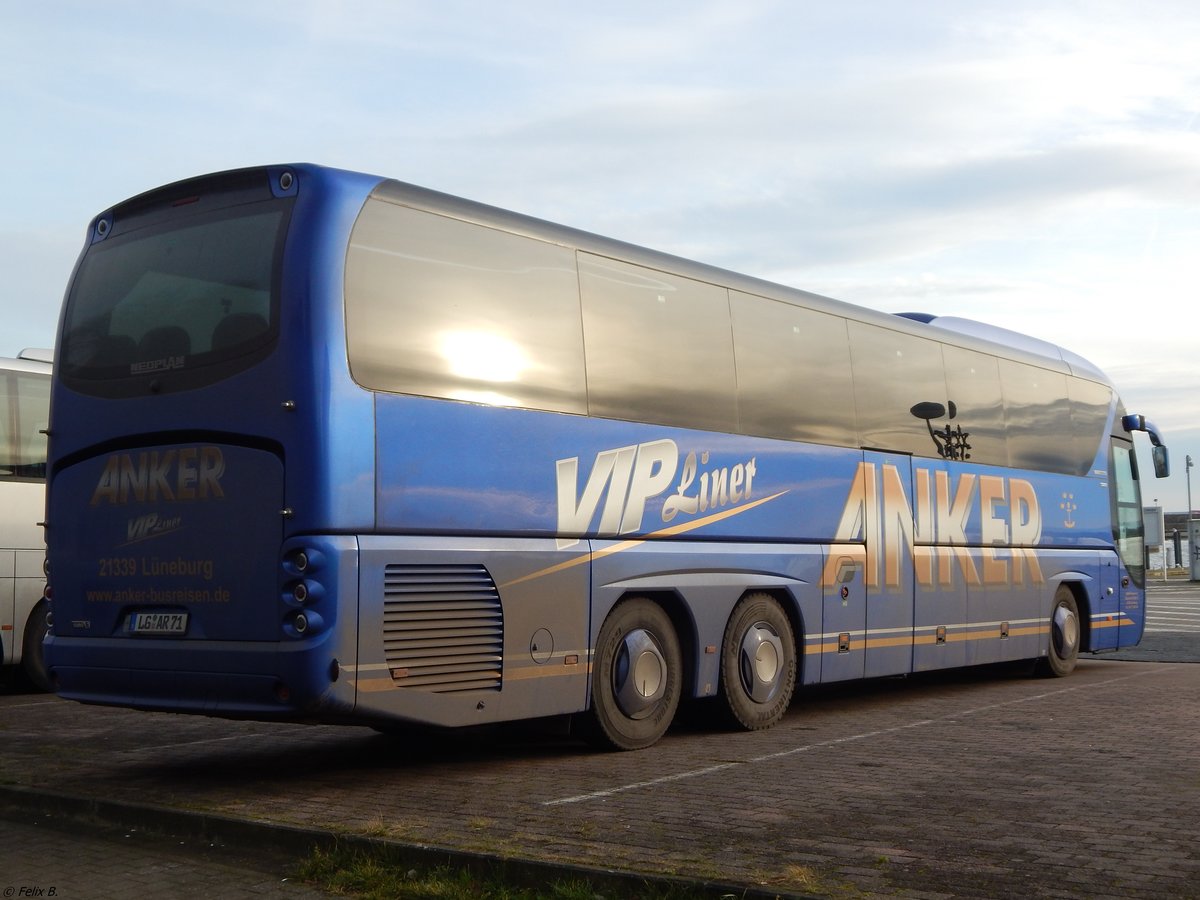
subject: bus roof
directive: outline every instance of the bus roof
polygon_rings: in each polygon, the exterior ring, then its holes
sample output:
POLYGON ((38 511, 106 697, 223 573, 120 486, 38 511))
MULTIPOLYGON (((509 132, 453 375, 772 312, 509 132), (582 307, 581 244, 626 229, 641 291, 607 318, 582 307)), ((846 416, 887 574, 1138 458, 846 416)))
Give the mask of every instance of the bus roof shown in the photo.
POLYGON ((25 349, 20 352, 16 358, 8 358, 0 357, 0 370, 49 374, 52 369, 53 352, 49 350, 25 349))

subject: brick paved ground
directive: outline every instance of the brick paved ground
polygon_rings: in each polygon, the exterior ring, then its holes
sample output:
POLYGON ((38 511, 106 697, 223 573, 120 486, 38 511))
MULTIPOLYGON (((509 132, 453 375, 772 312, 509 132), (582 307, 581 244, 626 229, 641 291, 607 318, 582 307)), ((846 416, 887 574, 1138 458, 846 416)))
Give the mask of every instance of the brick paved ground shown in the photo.
POLYGON ((599 755, 569 740, 510 729, 430 741, 426 736, 386 737, 364 729, 269 725, 90 708, 36 695, 0 697, 0 789, 0 801, 36 804, 39 793, 106 800, 384 838, 396 842, 647 873, 675 873, 732 883, 843 896, 973 897, 1200 897, 1200 665, 1086 659, 1067 680, 1033 680, 1011 670, 868 683, 816 691, 795 704, 781 726, 760 734, 727 733, 683 724, 650 751, 599 755))
POLYGON ((219 852, 195 840, 168 840, 145 835, 137 829, 104 830, 104 834, 88 833, 77 827, 65 832, 37 821, 21 822, 0 819, 0 894, 6 898, 39 897, 61 900, 95 900, 106 897, 137 898, 169 897, 173 900, 236 900, 240 898, 261 898, 265 900, 315 900, 329 896, 287 877, 293 864, 286 859, 240 856, 231 860, 225 847, 219 852))

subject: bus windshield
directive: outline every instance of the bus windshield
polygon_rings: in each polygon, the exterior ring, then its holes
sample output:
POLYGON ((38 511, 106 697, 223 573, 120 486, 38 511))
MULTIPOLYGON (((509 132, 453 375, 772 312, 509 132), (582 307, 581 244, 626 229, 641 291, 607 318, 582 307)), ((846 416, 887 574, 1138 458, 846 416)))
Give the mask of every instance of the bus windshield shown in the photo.
MULTIPOLYGON (((82 262, 68 302, 61 358, 64 378, 76 388, 88 392, 88 383, 159 375, 174 370, 193 371, 221 364, 222 372, 199 378, 206 383, 253 362, 276 335, 275 275, 287 210, 278 201, 225 209, 166 227, 152 226, 112 236, 92 247, 82 262)), ((186 384, 195 387, 195 375, 186 384)))

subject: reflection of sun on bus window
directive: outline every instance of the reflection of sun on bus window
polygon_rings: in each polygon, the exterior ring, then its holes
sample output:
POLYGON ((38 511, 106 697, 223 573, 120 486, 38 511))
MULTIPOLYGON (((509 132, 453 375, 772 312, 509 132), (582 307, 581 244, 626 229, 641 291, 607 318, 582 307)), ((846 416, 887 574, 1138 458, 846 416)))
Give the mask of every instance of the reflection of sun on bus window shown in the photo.
POLYGON ((449 371, 458 377, 467 380, 497 383, 515 383, 529 367, 529 359, 517 344, 506 338, 492 333, 473 332, 452 332, 445 334, 441 342, 441 352, 448 364, 449 371))

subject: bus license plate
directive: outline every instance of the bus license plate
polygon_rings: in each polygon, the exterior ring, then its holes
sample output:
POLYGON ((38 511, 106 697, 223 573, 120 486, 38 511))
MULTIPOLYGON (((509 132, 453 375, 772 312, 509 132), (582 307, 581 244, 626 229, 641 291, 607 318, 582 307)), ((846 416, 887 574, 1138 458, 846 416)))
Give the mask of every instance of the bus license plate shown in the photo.
POLYGON ((130 616, 129 627, 130 633, 141 634, 166 635, 177 635, 186 633, 188 621, 188 613, 135 613, 130 616))

